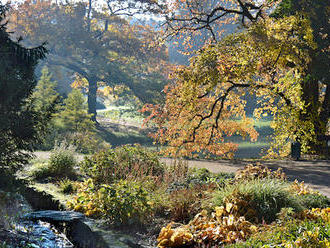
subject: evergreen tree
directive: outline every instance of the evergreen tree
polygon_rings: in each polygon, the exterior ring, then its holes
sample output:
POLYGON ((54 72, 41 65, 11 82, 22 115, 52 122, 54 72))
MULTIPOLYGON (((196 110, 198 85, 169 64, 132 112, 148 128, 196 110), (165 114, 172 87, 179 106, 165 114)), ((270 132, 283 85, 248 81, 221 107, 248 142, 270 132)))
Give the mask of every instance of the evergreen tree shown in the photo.
POLYGON ((43 126, 42 121, 38 112, 33 110, 32 103, 29 98, 32 95, 36 82, 34 75, 34 69, 40 59, 44 58, 47 51, 44 46, 28 49, 20 45, 19 41, 16 42, 11 39, 7 30, 6 13, 10 6, 0 4, 0 135, 0 167, 10 168, 13 169, 26 162, 30 155, 28 153, 34 149, 34 145, 40 136, 39 133, 43 126))
POLYGON ((52 75, 49 71, 47 67, 42 68, 42 74, 34 91, 32 96, 33 102, 34 110, 40 113, 40 118, 45 119, 43 128, 44 134, 41 142, 37 146, 38 149, 45 150, 51 150, 54 146, 55 140, 58 135, 58 131, 55 124, 54 118, 54 114, 59 111, 59 102, 60 98, 59 94, 56 90, 57 82, 52 79, 52 75), (54 111, 49 111, 50 108, 54 111))
POLYGON ((42 74, 40 80, 39 80, 32 97, 34 101, 34 105, 36 110, 41 112, 47 109, 48 109, 58 102, 59 98, 59 94, 56 90, 57 84, 57 82, 52 80, 52 75, 49 71, 47 67, 42 68, 42 74))
POLYGON ((91 119, 92 114, 89 114, 88 111, 87 102, 83 94, 77 89, 73 89, 72 91, 64 101, 64 106, 63 104, 62 109, 57 115, 56 113, 55 124, 56 132, 58 133, 55 138, 59 142, 64 142, 69 145, 73 145, 77 151, 84 153, 90 153, 96 150, 104 148, 105 144, 101 138, 97 134, 94 122, 91 119))
POLYGON ((77 132, 94 131, 94 124, 91 120, 91 114, 88 114, 87 109, 87 104, 85 99, 82 93, 78 89, 73 89, 72 91, 64 101, 64 105, 62 110, 57 116, 58 123, 60 124, 61 128, 68 132, 77 132))

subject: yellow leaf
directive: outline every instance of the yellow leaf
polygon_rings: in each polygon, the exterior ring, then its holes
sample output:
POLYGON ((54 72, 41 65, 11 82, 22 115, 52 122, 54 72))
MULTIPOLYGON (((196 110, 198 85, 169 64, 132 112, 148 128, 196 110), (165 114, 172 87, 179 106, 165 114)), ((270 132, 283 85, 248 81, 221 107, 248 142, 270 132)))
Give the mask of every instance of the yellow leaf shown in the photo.
POLYGON ((257 232, 258 230, 258 229, 255 225, 251 225, 250 228, 251 231, 253 232, 257 232))
POLYGON ((225 211, 223 206, 219 207, 216 207, 215 209, 215 213, 216 217, 220 217, 218 218, 222 217, 225 212, 225 211))
POLYGON ((233 206, 233 204, 231 203, 226 203, 226 211, 229 213, 231 210, 233 206))
POLYGON ((235 219, 234 215, 230 214, 232 215, 229 215, 227 222, 228 226, 230 226, 234 224, 234 219, 235 219))

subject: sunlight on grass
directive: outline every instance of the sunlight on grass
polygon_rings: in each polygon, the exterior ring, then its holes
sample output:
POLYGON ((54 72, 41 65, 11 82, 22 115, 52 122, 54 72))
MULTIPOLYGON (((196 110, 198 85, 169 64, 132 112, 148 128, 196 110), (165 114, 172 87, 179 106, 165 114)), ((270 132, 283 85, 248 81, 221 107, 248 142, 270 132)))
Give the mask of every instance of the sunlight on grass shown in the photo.
POLYGON ((144 117, 135 109, 130 106, 110 106, 105 109, 99 110, 97 110, 98 116, 106 118, 108 118, 112 121, 120 123, 124 123, 132 125, 139 127, 142 125, 144 117))
POLYGON ((255 127, 259 128, 270 127, 271 120, 259 119, 261 120, 255 120, 254 125, 255 127))
POLYGON ((240 142, 242 143, 237 143, 239 144, 239 148, 258 148, 265 147, 269 146, 269 143, 263 142, 240 142))

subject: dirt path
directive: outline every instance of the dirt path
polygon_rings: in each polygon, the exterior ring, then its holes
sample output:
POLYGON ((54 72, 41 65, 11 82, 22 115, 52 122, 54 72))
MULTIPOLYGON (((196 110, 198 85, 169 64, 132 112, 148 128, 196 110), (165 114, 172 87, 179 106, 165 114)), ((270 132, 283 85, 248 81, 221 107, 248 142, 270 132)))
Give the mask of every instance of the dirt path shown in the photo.
MULTIPOLYGON (((303 181, 314 189, 326 195, 330 198, 330 160, 310 161, 294 161, 286 160, 284 161, 261 161, 262 164, 267 166, 272 169, 282 168, 288 177, 289 181, 294 181, 296 179, 303 181)), ((190 160, 187 164, 191 167, 206 168, 215 173, 220 172, 235 172, 251 162, 242 160, 214 161, 190 160)), ((170 164, 172 160, 167 158, 164 158, 161 160, 169 164, 170 164)))

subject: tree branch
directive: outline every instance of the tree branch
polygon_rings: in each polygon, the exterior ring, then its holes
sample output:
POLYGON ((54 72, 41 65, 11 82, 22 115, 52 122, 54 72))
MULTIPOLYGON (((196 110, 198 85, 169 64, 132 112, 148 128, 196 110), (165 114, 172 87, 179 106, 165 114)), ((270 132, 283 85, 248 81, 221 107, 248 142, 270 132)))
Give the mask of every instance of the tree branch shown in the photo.
POLYGON ((194 11, 199 7, 191 5, 189 1, 186 2, 187 11, 190 13, 190 17, 172 16, 166 15, 166 21, 165 25, 167 25, 168 36, 176 36, 179 32, 188 31, 196 31, 206 29, 211 33, 213 40, 217 39, 214 31, 211 25, 220 19, 228 15, 233 14, 241 16, 241 21, 245 26, 245 19, 247 19, 251 22, 257 21, 262 16, 263 10, 265 6, 262 4, 258 6, 250 2, 240 0, 236 0, 236 4, 239 9, 231 8, 226 7, 224 1, 222 6, 216 6, 208 11, 206 10, 202 12, 198 11, 194 11))

